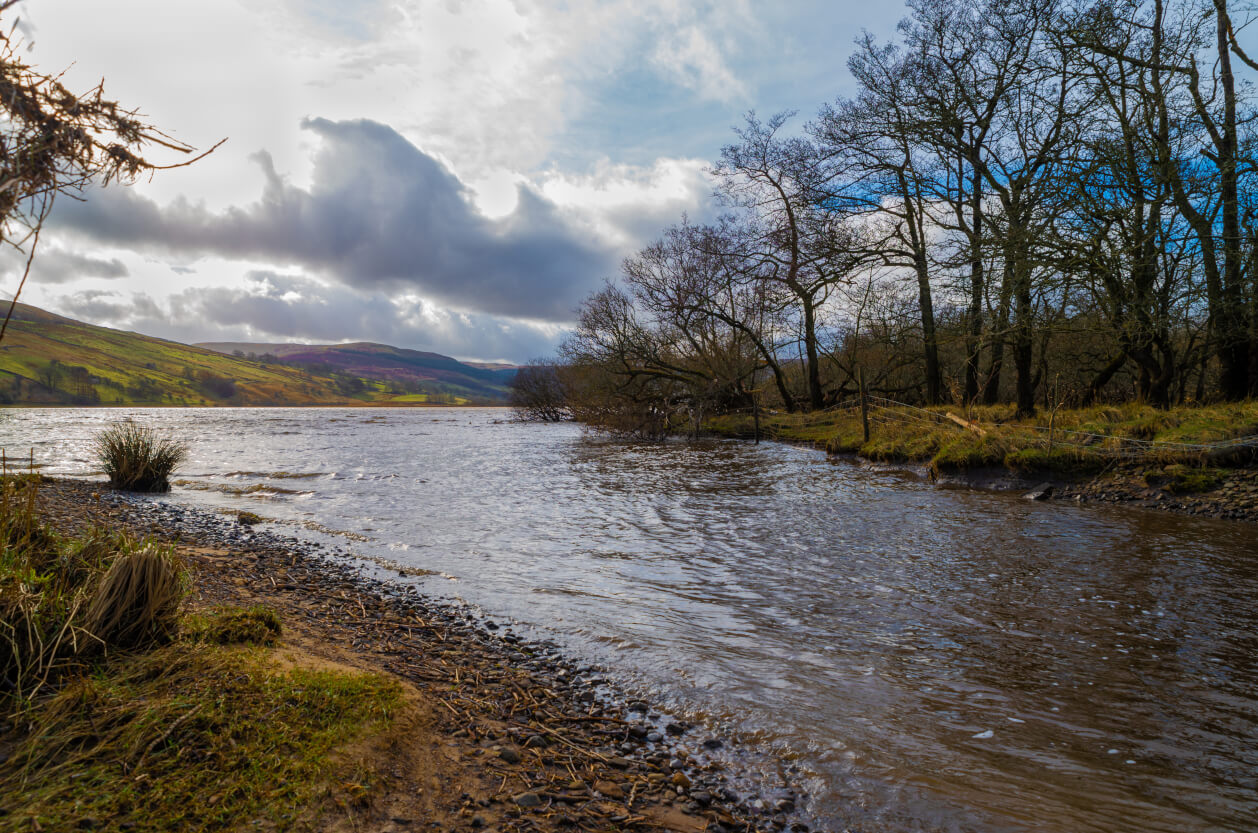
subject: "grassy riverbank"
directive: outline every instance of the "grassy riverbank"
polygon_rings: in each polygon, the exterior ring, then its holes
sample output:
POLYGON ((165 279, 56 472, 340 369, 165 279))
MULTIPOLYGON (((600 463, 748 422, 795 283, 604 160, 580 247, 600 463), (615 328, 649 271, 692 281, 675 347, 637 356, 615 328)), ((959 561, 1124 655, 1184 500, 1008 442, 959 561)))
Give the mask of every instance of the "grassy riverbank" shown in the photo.
POLYGON ((0 831, 103 830, 165 831, 486 829, 535 833, 581 830, 749 831, 786 828, 793 796, 770 802, 726 791, 719 764, 705 760, 703 750, 722 746, 689 724, 657 725, 666 740, 648 740, 661 717, 601 701, 606 682, 601 675, 449 607, 430 603, 402 586, 366 578, 354 568, 227 518, 161 503, 136 502, 100 491, 103 484, 29 476, 3 480, 13 508, 39 532, 5 537, 0 582, 0 628, 15 622, 14 610, 56 583, 68 589, 34 621, 41 635, 75 633, 77 601, 91 598, 124 551, 92 544, 107 524, 116 543, 147 534, 181 571, 179 606, 162 636, 100 651, 59 650, 43 685, 0 694, 0 831), (30 540, 39 542, 39 569, 20 553, 30 540), (83 570, 85 551, 95 560, 83 570))
MULTIPOLYGON (((1046 473, 1069 478, 1091 475, 1120 463, 1159 470, 1153 477, 1176 479, 1182 489, 1210 486, 1210 470, 1251 466, 1258 460, 1258 447, 1234 442, 1258 434, 1258 401, 1162 410, 1135 404, 1042 412, 1033 419, 1015 419, 1013 406, 980 407, 966 410, 952 407, 922 409, 876 402, 869 408, 870 437, 866 441, 859 407, 802 414, 774 414, 761 416, 761 435, 775 440, 813 444, 835 454, 850 453, 878 462, 911 462, 925 464, 936 474, 999 466, 1018 474, 1046 473)), ((754 420, 748 414, 718 416, 707 424, 713 433, 746 438, 754 434, 754 420)))
POLYGON ((45 524, 38 513, 40 477, 28 475, 0 480, 0 718, 0 831, 95 829, 147 831, 243 829, 250 825, 278 829, 303 826, 330 813, 349 814, 364 801, 376 779, 373 754, 407 710, 400 684, 384 676, 328 666, 277 644, 281 627, 275 614, 265 609, 188 605, 189 564, 170 548, 92 525, 74 531, 45 524))

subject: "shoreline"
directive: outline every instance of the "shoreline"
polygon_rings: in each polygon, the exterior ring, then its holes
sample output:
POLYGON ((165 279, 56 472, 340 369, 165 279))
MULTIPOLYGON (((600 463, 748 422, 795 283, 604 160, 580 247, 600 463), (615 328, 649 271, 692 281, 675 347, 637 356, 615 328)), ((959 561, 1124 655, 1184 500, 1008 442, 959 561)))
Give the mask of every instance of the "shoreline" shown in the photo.
MULTIPOLYGON (((938 470, 926 459, 874 460, 850 450, 836 449, 825 439, 805 438, 765 434, 761 440, 811 448, 824 452, 828 457, 876 471, 909 473, 943 488, 965 488, 994 492, 1021 492, 1027 499, 1077 503, 1119 505, 1197 517, 1258 523, 1258 466, 1211 469, 1210 487, 1192 491, 1176 491, 1177 476, 1149 479, 1150 463, 1114 461, 1097 473, 1070 474, 1059 471, 1021 472, 1002 466, 989 465, 938 470)), ((714 438, 753 442, 751 436, 720 430, 707 430, 707 435, 714 438)))
POLYGON ((368 830, 420 829, 434 816, 448 829, 555 830, 791 831, 802 833, 811 829, 801 810, 804 798, 785 784, 752 792, 745 785, 757 780, 738 764, 748 753, 729 741, 624 692, 605 670, 576 662, 545 641, 531 642, 511 633, 510 626, 478 617, 458 603, 426 596, 409 585, 367 575, 367 566, 319 545, 263 531, 211 511, 107 491, 100 482, 44 477, 39 488, 45 523, 64 531, 104 524, 175 544, 195 574, 190 603, 195 612, 220 605, 265 606, 278 613, 284 629, 281 642, 324 661, 390 676, 414 687, 434 721, 431 732, 415 741, 440 762, 439 777, 452 783, 427 789, 402 777, 365 811, 368 830))
MULTIPOLYGON (((1021 493, 1028 500, 1116 505, 1196 517, 1258 523, 1258 469, 1229 469, 1215 488, 1200 492, 1178 494, 1163 487, 1151 486, 1144 482, 1138 465, 1115 466, 1099 474, 1073 478, 1063 477, 1059 474, 1025 475, 1002 468, 988 467, 931 474, 926 464, 913 465, 877 462, 852 453, 829 453, 828 457, 846 460, 852 464, 878 471, 908 472, 943 488, 964 488, 990 492, 1021 493)), ((775 438, 774 442, 796 443, 775 438)), ((798 443, 815 447, 813 443, 798 443)))

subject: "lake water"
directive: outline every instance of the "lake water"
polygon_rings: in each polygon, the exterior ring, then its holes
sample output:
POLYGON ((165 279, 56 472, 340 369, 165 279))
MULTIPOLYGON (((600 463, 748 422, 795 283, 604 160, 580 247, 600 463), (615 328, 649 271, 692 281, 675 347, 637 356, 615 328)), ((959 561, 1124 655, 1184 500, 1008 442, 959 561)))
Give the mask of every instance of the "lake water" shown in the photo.
POLYGON ((1258 817, 1258 527, 1131 510, 1029 502, 1015 496, 934 487, 913 476, 871 471, 806 448, 739 442, 632 444, 589 435, 574 425, 512 425, 501 410, 269 409, 152 410, 25 409, 0 417, 0 443, 11 457, 33 454, 48 474, 90 475, 89 437, 110 421, 129 414, 186 438, 192 453, 169 500, 216 508, 248 508, 305 537, 330 537, 360 554, 434 572, 418 581, 426 592, 466 600, 499 621, 516 621, 580 656, 615 667, 629 684, 756 739, 803 768, 817 819, 828 829, 915 831, 1173 832, 1257 830, 1258 817))

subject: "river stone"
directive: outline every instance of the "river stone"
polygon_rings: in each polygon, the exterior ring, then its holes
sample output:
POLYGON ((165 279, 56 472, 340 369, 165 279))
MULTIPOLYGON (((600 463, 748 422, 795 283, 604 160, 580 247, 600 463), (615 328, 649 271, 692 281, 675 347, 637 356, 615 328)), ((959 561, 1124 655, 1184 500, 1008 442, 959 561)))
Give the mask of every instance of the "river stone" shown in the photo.
POLYGON ((500 758, 509 764, 518 764, 521 760, 521 755, 515 748, 507 746, 501 749, 498 754, 500 758))
POLYGON ((514 797, 514 800, 517 805, 524 808, 534 808, 538 807, 542 804, 542 800, 536 793, 526 792, 514 797))
POLYGON ((622 788, 613 782, 604 780, 594 782, 594 789, 606 797, 618 799, 623 798, 625 794, 622 788))

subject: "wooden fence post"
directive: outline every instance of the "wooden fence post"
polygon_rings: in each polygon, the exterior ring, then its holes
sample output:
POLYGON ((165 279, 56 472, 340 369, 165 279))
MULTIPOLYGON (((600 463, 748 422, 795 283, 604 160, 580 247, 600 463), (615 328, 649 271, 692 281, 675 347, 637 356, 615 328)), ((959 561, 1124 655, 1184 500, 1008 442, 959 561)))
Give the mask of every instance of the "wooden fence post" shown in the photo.
POLYGON ((860 402, 863 430, 864 443, 870 442, 870 432, 867 393, 864 380, 863 372, 863 368, 858 368, 858 381, 860 393, 860 402))

